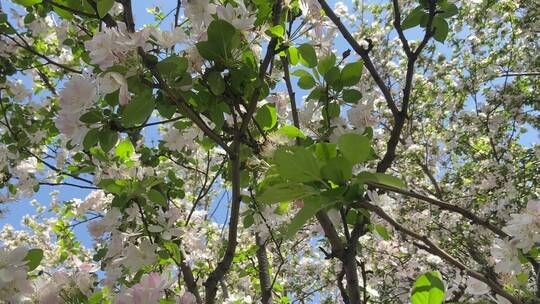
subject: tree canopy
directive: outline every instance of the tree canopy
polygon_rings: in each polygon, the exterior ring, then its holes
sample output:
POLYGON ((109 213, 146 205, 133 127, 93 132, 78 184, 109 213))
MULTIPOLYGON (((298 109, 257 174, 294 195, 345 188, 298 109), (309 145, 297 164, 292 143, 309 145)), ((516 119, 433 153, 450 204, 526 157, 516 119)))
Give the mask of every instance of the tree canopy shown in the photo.
POLYGON ((165 1, 95 0, 10 0, 0 2, 0 198, 4 224, 0 231, 0 303, 210 304, 215 303, 401 303, 424 304, 457 303, 540 303, 540 146, 536 144, 540 123, 540 7, 536 0, 400 0, 339 2, 322 0, 189 0, 165 1), (11 212, 28 208, 26 201, 33 206, 23 218, 15 218, 11 212))

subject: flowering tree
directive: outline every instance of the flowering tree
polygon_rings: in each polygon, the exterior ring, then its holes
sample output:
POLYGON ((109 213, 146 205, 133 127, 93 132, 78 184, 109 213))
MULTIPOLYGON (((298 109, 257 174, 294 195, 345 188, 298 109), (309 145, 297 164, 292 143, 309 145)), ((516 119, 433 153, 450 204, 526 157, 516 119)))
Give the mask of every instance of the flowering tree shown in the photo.
POLYGON ((320 0, 177 0, 169 11, 157 6, 149 8, 154 23, 137 24, 134 8, 151 1, 111 0, 13 0, 0 6, 0 151, 2 203, 15 202, 58 187, 47 202, 31 201, 36 210, 22 219, 22 231, 5 224, 0 233, 0 303, 312 303, 540 303, 540 148, 527 142, 539 130, 540 90, 540 9, 536 0, 483 0, 356 1, 347 5, 320 0), (59 200, 59 191, 87 190, 87 197, 59 200), (85 225, 94 243, 84 247, 75 228, 85 225))

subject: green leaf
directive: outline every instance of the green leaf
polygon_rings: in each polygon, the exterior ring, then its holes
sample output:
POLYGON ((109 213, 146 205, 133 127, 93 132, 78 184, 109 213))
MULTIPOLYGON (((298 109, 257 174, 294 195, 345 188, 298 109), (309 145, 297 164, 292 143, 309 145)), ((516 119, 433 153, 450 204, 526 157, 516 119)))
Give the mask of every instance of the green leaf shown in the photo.
POLYGON ((99 129, 92 129, 88 131, 83 140, 83 147, 85 150, 89 150, 92 147, 97 144, 99 137, 99 129))
POLYGON ((88 299, 88 304, 94 304, 107 303, 103 300, 105 300, 103 296, 103 292, 101 291, 100 291, 93 293, 88 299))
POLYGON ((397 188, 405 189, 406 187, 405 183, 398 178, 388 174, 380 173, 361 172, 357 176, 357 180, 363 183, 367 182, 371 182, 389 186, 397 188))
POLYGON ((109 72, 115 72, 121 74, 125 74, 127 73, 129 69, 127 66, 121 65, 114 65, 106 70, 102 75, 104 75, 109 72))
POLYGON ((93 147, 89 149, 92 156, 104 162, 108 160, 107 155, 100 147, 93 147))
POLYGON ((107 152, 111 150, 115 145, 118 139, 118 132, 106 127, 101 130, 98 135, 100 145, 104 152, 107 152))
POLYGON ((53 9, 61 18, 69 20, 72 20, 74 16, 72 13, 66 10, 62 9, 58 7, 53 7, 53 9))
POLYGON ((327 105, 323 107, 323 115, 324 113, 325 118, 330 118, 330 119, 338 117, 340 114, 341 108, 337 102, 332 102, 327 105), (328 117, 325 116, 330 116, 328 117))
POLYGON ((211 90, 214 95, 218 96, 224 93, 226 88, 226 84, 220 72, 214 71, 213 71, 209 73, 208 78, 207 80, 211 90))
POLYGON ((329 84, 333 85, 337 83, 341 79, 340 70, 338 67, 332 67, 325 73, 324 77, 325 81, 329 84))
POLYGON ((318 73, 324 76, 329 69, 335 66, 336 61, 336 57, 333 53, 328 56, 325 57, 320 60, 317 66, 318 73))
POLYGON ((378 182, 378 183, 398 188, 406 188, 406 186, 404 182, 400 179, 394 176, 382 173, 374 173, 375 176, 378 182))
POLYGON ((321 87, 318 87, 316 88, 310 92, 310 93, 306 98, 306 100, 315 100, 319 101, 322 97, 327 98, 327 94, 325 88, 321 87))
POLYGON ((117 156, 124 161, 125 161, 129 160, 132 155, 134 154, 135 150, 131 142, 128 138, 127 138, 120 142, 117 146, 115 150, 115 155, 117 156))
POLYGON ((219 103, 218 105, 210 107, 209 112, 210 110, 210 117, 215 126, 215 130, 219 130, 221 129, 223 125, 225 120, 224 115, 224 108, 223 110, 224 103, 219 103))
MULTIPOLYGON (((416 0, 420 5, 420 7, 426 10, 430 9, 429 8, 429 0, 416 0)), ((446 0, 437 0, 436 3, 437 4, 438 4, 442 1, 448 1, 446 0)))
POLYGON ((300 57, 299 52, 297 48, 293 46, 290 46, 287 50, 288 53, 289 63, 293 66, 297 65, 300 57))
POLYGON ((326 165, 322 167, 321 171, 324 178, 331 181, 336 184, 343 184, 352 178, 352 164, 348 160, 343 157, 336 157, 338 158, 333 158, 328 161, 326 165))
POLYGON ((177 107, 173 104, 170 104, 165 102, 161 102, 159 103, 158 103, 156 108, 157 108, 159 114, 164 117, 168 119, 171 119, 176 112, 177 107))
POLYGON ((518 260, 522 263, 520 264, 524 264, 528 263, 527 257, 525 255, 522 250, 519 250, 518 253, 518 260))
POLYGON ((167 206, 167 199, 158 191, 154 189, 150 189, 150 190, 148 193, 148 198, 153 202, 165 207, 167 206))
POLYGON ((306 138, 305 134, 299 129, 294 126, 288 125, 287 125, 280 128, 275 133, 287 135, 290 139, 297 137, 302 138, 306 138))
POLYGON ((23 5, 23 6, 28 7, 42 2, 44 0, 14 0, 12 1, 18 4, 23 5))
POLYGON ((534 247, 529 251, 529 255, 533 258, 537 258, 540 252, 539 253, 539 249, 538 247, 534 247))
MULTIPOLYGON (((517 275, 517 281, 521 284, 527 284, 527 283, 529 280, 529 276, 526 272, 522 272, 518 274, 517 275)), ((521 262, 524 264, 527 264, 529 259, 525 258, 525 262, 521 262)))
POLYGON ((179 247, 178 246, 176 243, 170 241, 166 241, 164 244, 164 247, 169 253, 175 262, 180 262, 182 259, 179 247))
POLYGON ((444 18, 449 18, 459 13, 457 6, 453 3, 446 2, 442 4, 441 3, 440 8, 443 12, 441 14, 437 14, 440 16, 444 18))
POLYGON ((257 196, 257 200, 263 203, 273 203, 291 201, 308 196, 314 195, 319 192, 315 189, 306 185, 298 183, 284 183, 282 184, 276 184, 264 189, 261 194, 257 196))
POLYGON ((281 25, 276 25, 272 27, 268 30, 268 33, 273 36, 278 37, 280 38, 284 36, 285 32, 285 30, 283 26, 281 25))
POLYGON ((97 111, 91 111, 82 115, 79 119, 81 122, 89 124, 100 122, 103 118, 101 115, 101 113, 97 111))
POLYGON ((362 97, 363 96, 361 92, 357 90, 353 89, 345 89, 347 90, 343 90, 343 100, 348 103, 351 103, 356 104, 362 97))
POLYGON ((27 261, 26 266, 28 267, 28 271, 32 271, 38 267, 43 257, 43 250, 36 248, 29 250, 24 258, 24 261, 27 261))
POLYGON ((36 18, 34 14, 28 14, 23 18, 24 24, 29 24, 36 20, 36 18))
POLYGON ((260 126, 266 131, 272 129, 277 123, 277 115, 276 110, 274 106, 269 104, 265 104, 258 110, 256 114, 255 119, 260 126))
POLYGON ((223 20, 213 20, 209 26, 207 31, 208 37, 207 41, 203 41, 196 44, 197 49, 202 57, 208 60, 225 63, 232 59, 232 50, 238 47, 241 42, 241 35, 233 25, 223 20))
POLYGON ((379 235, 385 240, 389 240, 391 238, 390 235, 387 230, 385 226, 379 224, 375 224, 374 227, 374 228, 379 235))
POLYGON ((182 76, 187 71, 188 65, 188 61, 186 58, 175 55, 173 55, 157 63, 156 66, 160 73, 166 77, 170 78, 171 77, 177 77, 182 76))
POLYGON ((437 271, 421 274, 417 279, 412 290, 411 296, 411 300, 412 304, 439 304, 443 303, 445 296, 445 291, 444 282, 442 281, 441 274, 437 271))
POLYGON ((297 76, 301 78, 302 77, 309 77, 312 75, 307 71, 302 69, 298 69, 298 70, 293 71, 291 74, 295 76, 297 76))
POLYGON ((281 202, 274 211, 276 214, 283 215, 287 214, 289 211, 290 202, 281 202))
POLYGON ((435 16, 433 20, 434 36, 433 34, 434 39, 442 43, 443 43, 448 35, 449 31, 449 26, 446 20, 439 16, 435 16))
POLYGON ((306 222, 310 219, 320 210, 325 207, 326 203, 323 199, 325 199, 321 196, 312 196, 304 199, 304 205, 300 211, 295 215, 291 221, 286 227, 284 233, 285 238, 290 239, 304 226, 306 222))
MULTIPOLYGON (((253 77, 256 74, 257 70, 257 60, 252 50, 245 50, 242 54, 242 58, 244 66, 243 70, 248 72, 253 73, 253 77)), ((235 71, 231 71, 231 73, 235 73, 235 71)), ((236 78, 233 75, 232 79, 236 78)))
POLYGON ((354 133, 348 133, 341 136, 338 140, 338 145, 341 152, 353 165, 367 160, 369 156, 370 148, 370 143, 368 138, 364 136, 354 133))
POLYGON ((337 153, 337 148, 336 144, 330 143, 320 142, 322 143, 317 143, 315 146, 315 153, 318 159, 323 162, 327 162, 331 159, 336 157, 337 153))
POLYGON ((247 214, 249 215, 244 216, 243 221, 243 225, 246 229, 250 227, 254 224, 254 218, 252 214, 247 214))
POLYGON ((354 209, 350 209, 347 213, 346 216, 346 220, 347 224, 351 225, 355 225, 359 223, 363 220, 363 216, 362 215, 359 211, 354 209))
POLYGON ((193 84, 193 80, 190 73, 185 73, 181 76, 183 77, 177 77, 175 80, 175 84, 174 82, 175 87, 191 86, 193 84))
POLYGON ((420 6, 412 10, 409 14, 403 21, 401 26, 403 30, 404 30, 415 27, 419 25, 420 25, 422 18, 428 14, 423 10, 424 9, 420 6))
POLYGON ((277 166, 278 173, 284 178, 288 179, 295 182, 307 182, 319 180, 321 179, 320 171, 318 162, 311 151, 309 151, 303 147, 286 147, 275 150, 274 161, 277 166))
POLYGON ((144 123, 151 114, 155 107, 156 103, 150 91, 145 91, 145 92, 136 96, 130 103, 126 105, 122 113, 122 124, 127 127, 135 126, 144 123))
POLYGON ((17 187, 15 185, 11 184, 9 184, 8 187, 9 192, 12 194, 16 194, 17 192, 17 187))
POLYGON ((300 62, 304 65, 311 68, 317 66, 317 59, 316 52, 312 45, 305 43, 307 44, 302 44, 298 49, 298 50, 300 54, 300 62))
POLYGON ((360 80, 363 69, 363 64, 361 61, 357 61, 359 62, 350 63, 345 66, 341 72, 341 79, 344 87, 345 86, 351 86, 356 85, 359 81, 360 80))
POLYGON ((299 87, 303 89, 308 90, 312 88, 317 84, 311 75, 308 76, 304 76, 299 79, 297 84, 298 84, 299 87))
POLYGON ((97 9, 99 17, 102 18, 108 13, 113 6, 115 1, 113 0, 97 0, 97 9))

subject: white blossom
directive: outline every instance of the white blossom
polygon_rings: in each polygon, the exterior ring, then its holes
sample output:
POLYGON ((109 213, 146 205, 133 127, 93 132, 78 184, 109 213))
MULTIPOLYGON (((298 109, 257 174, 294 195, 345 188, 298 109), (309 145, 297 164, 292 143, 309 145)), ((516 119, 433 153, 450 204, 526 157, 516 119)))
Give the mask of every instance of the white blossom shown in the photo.
POLYGON ((157 28, 152 34, 156 41, 156 43, 164 48, 170 48, 174 46, 187 40, 187 36, 184 31, 181 27, 177 27, 171 31, 164 31, 157 28))
POLYGON ((188 128, 183 130, 180 130, 174 127, 170 127, 167 131, 163 137, 163 141, 165 142, 165 146, 169 149, 175 151, 181 151, 185 148, 192 150, 196 150, 198 146, 197 145, 196 140, 202 140, 204 134, 199 128, 195 127, 188 128))
POLYGON ((157 255, 156 253, 157 245, 153 244, 147 239, 143 239, 139 245, 131 244, 127 247, 125 249, 123 253, 123 257, 116 260, 115 263, 120 263, 130 269, 134 273, 146 265, 152 264, 156 261, 157 255))
POLYGON ((70 139, 75 144, 81 144, 87 130, 84 124, 79 119, 89 108, 93 106, 97 98, 97 91, 95 81, 87 77, 81 75, 77 75, 72 77, 66 84, 60 94, 60 110, 55 123, 58 129, 70 139))
POLYGON ((540 201, 534 200, 530 200, 528 203, 524 213, 516 214, 512 214, 512 218, 502 230, 513 237, 513 243, 518 248, 522 249, 527 253, 535 244, 540 242, 540 201))
POLYGON ((185 14, 187 18, 191 21, 194 27, 199 28, 205 25, 208 26, 212 20, 212 14, 216 14, 216 5, 206 0, 182 0, 182 6, 185 10, 185 14))
POLYGON ((14 81, 9 81, 7 82, 9 90, 15 101, 23 101, 23 100, 31 95, 31 92, 27 90, 22 81, 23 80, 18 80, 14 81))
POLYGON ((494 270, 498 273, 506 273, 519 272, 521 268, 521 264, 518 258, 518 252, 516 246, 512 242, 508 242, 497 238, 494 241, 491 248, 491 255, 494 260, 495 264, 494 270))
POLYGON ((374 117, 372 113, 373 109, 373 102, 368 102, 365 104, 360 102, 352 106, 347 112, 347 116, 351 124, 355 127, 362 131, 367 127, 371 127, 375 125, 377 121, 375 117, 374 117))
POLYGON ((465 291, 467 293, 471 295, 478 296, 488 293, 490 290, 489 286, 483 282, 478 280, 478 279, 471 277, 467 280, 467 287, 465 291))
POLYGON ((19 247, 11 250, 5 247, 0 247, 0 299, 11 301, 15 301, 23 295, 32 291, 32 287, 30 282, 27 277, 28 268, 24 259, 26 255, 27 251, 25 248, 19 247))
POLYGON ((250 12, 246 7, 242 1, 239 1, 237 6, 235 7, 228 3, 225 6, 221 5, 217 6, 216 11, 219 18, 228 22, 239 30, 243 32, 250 30, 254 27, 254 23, 256 19, 256 16, 250 12))

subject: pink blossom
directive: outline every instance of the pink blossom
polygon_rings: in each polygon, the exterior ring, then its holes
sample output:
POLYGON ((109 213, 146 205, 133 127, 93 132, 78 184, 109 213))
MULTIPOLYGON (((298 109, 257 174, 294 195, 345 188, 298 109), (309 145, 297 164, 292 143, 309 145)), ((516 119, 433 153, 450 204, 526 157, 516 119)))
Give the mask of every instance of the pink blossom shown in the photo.
POLYGON ((159 301, 165 294, 164 290, 168 288, 171 283, 165 276, 155 272, 149 273, 142 276, 139 283, 128 289, 116 299, 116 304, 148 304, 159 303, 159 301))

